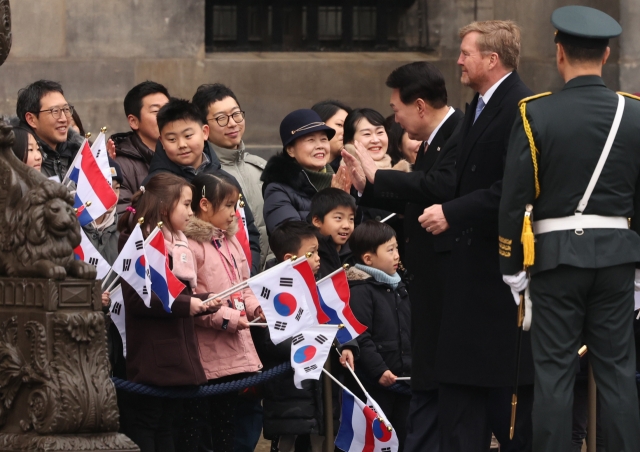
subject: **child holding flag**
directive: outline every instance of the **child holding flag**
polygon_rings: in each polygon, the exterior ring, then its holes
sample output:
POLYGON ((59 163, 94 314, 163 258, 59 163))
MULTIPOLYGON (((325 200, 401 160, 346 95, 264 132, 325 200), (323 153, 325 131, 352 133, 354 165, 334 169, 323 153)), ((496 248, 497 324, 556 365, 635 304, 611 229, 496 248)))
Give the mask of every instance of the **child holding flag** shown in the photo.
MULTIPOLYGON (((393 385, 398 377, 411 376, 411 354, 410 331, 411 319, 410 302, 407 291, 397 272, 399 261, 398 246, 393 228, 385 223, 369 220, 356 227, 348 243, 358 264, 347 271, 351 293, 350 305, 357 320, 366 326, 366 330, 356 338, 360 348, 359 371, 364 377, 362 382, 370 396, 375 400, 386 415, 397 433, 401 452, 406 434, 406 424, 410 400, 410 396, 387 390, 386 387, 393 385)), ((354 387, 352 391, 358 395, 362 392, 354 387)))
MULTIPOLYGON (((224 172, 216 174, 200 174, 193 179, 194 191, 192 206, 195 216, 189 223, 185 232, 197 269, 197 292, 220 293, 248 279, 250 275, 250 269, 244 251, 236 236, 238 225, 236 206, 240 191, 235 180, 224 172)), ((263 367, 254 346, 249 328, 249 322, 257 317, 265 321, 261 308, 251 289, 246 288, 223 298, 223 305, 215 314, 200 316, 195 319, 195 330, 199 347, 200 359, 207 379, 212 383, 221 383, 241 378, 239 374, 256 372, 263 367)), ((187 452, 198 450, 202 430, 209 430, 208 443, 214 438, 216 452, 232 452, 234 448, 235 425, 234 419, 238 393, 234 392, 195 401, 184 406, 189 422, 181 423, 176 449, 187 452)))
MULTIPOLYGON (((325 434, 325 430, 323 414, 324 408, 322 393, 322 380, 302 380, 302 389, 295 388, 293 375, 288 374, 271 379, 265 384, 263 405, 264 411, 263 436, 267 439, 276 441, 280 452, 293 452, 298 436, 309 435, 312 452, 321 452, 325 434)), ((307 223, 300 221, 286 221, 272 231, 269 240, 270 247, 279 263, 296 256, 301 256, 311 253, 307 260, 316 277, 321 267, 318 252, 317 228, 307 223)), ((275 345, 271 342, 267 328, 259 331, 254 327, 254 336, 264 363, 269 367, 290 359, 292 343, 292 338, 275 345), (263 336, 258 340, 257 335, 263 336)), ((343 348, 341 360, 344 366, 347 361, 354 367, 353 351, 343 348)))
MULTIPOLYGON (((207 379, 200 360, 193 317, 216 311, 221 306, 218 300, 203 306, 202 301, 213 294, 192 295, 196 280, 195 266, 183 233, 193 213, 191 209, 192 188, 184 179, 164 172, 155 176, 133 196, 131 208, 124 212, 117 226, 120 232, 119 249, 123 248, 139 220, 143 218, 142 231, 145 238, 151 233, 159 222, 163 222, 162 230, 168 252, 169 267, 184 285, 183 291, 173 301, 168 312, 152 286, 150 305, 146 305, 142 295, 136 292, 123 276, 121 283, 124 301, 127 336, 127 376, 130 381, 159 386, 199 385, 206 383, 207 379)), ((172 423, 180 402, 174 399, 134 394, 132 398, 133 421, 129 433, 142 452, 173 452, 172 423)), ((145 270, 144 254, 134 262, 123 263, 141 270, 143 279, 145 270)))

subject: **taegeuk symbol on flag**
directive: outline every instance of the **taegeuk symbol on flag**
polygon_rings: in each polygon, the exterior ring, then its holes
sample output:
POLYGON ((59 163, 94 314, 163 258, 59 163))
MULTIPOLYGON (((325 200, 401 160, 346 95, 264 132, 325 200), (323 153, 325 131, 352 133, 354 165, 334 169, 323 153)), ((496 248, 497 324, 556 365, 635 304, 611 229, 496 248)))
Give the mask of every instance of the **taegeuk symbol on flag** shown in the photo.
POLYGON ((144 238, 141 229, 140 224, 137 224, 115 261, 112 267, 114 271, 134 289, 143 300, 146 306, 150 308, 151 296, 149 270, 147 258, 145 253, 144 238))
MULTIPOLYGON (((291 260, 287 260, 269 270, 252 278, 247 281, 249 286, 258 299, 266 317, 272 343, 278 344, 316 323, 308 303, 306 296, 308 289, 307 285, 298 272, 293 269, 291 260)), ((301 258, 306 262, 306 258, 301 258)))
POLYGON ((338 328, 329 328, 321 326, 313 326, 306 329, 292 338, 291 351, 291 364, 294 371, 294 383, 297 388, 302 389, 301 384, 302 380, 313 379, 318 380, 329 353, 338 328))

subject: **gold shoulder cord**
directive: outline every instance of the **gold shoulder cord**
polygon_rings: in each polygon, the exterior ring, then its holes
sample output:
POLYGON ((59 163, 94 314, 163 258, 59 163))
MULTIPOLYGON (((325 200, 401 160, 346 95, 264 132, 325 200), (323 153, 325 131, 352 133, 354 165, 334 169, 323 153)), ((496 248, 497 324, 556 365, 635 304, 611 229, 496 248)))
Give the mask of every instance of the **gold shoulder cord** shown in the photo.
POLYGON ((640 102, 640 97, 636 96, 635 95, 620 91, 617 92, 617 93, 623 96, 637 100, 639 100, 640 102))
MULTIPOLYGON (((529 142, 531 153, 534 172, 535 194, 536 200, 540 193, 540 187, 538 175, 538 166, 537 157, 538 151, 536 147, 531 127, 526 115, 526 103, 531 100, 546 96, 551 94, 551 92, 547 92, 523 99, 519 102, 519 109, 522 117, 524 129, 529 142)), ((535 260, 534 239, 531 217, 532 205, 527 205, 526 211, 524 217, 523 227, 521 237, 521 242, 523 246, 523 256, 524 254, 523 264, 525 268, 532 266, 535 260)))

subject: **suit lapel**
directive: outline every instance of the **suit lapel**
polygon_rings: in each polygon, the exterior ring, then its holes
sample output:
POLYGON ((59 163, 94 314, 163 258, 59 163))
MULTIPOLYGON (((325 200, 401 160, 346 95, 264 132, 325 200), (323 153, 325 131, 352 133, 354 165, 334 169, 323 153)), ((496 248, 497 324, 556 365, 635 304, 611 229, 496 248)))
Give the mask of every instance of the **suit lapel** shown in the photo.
POLYGON ((486 129, 501 110, 503 98, 515 83, 520 80, 518 75, 515 71, 503 81, 491 97, 488 103, 482 111, 475 123, 473 123, 479 96, 477 92, 472 102, 467 108, 465 115, 465 123, 464 127, 465 133, 458 156, 458 160, 456 164, 457 170, 457 183, 459 184, 461 176, 469 156, 475 145, 486 129))

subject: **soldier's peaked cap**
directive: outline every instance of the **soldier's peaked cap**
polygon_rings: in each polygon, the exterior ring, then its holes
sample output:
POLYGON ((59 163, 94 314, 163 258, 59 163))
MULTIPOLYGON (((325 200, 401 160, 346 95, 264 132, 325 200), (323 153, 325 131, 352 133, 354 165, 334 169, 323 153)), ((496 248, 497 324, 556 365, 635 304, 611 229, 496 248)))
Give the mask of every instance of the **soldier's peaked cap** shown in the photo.
POLYGON ((609 15, 599 10, 584 6, 567 6, 556 9, 552 14, 551 19, 552 24, 558 31, 555 42, 569 40, 574 44, 588 47, 602 45, 607 45, 608 39, 616 37, 622 33, 622 29, 619 23, 609 15))

